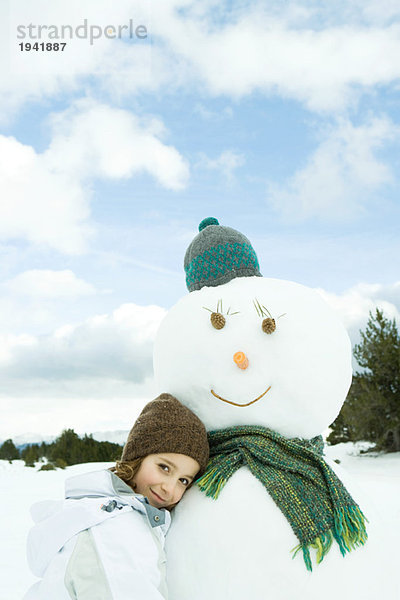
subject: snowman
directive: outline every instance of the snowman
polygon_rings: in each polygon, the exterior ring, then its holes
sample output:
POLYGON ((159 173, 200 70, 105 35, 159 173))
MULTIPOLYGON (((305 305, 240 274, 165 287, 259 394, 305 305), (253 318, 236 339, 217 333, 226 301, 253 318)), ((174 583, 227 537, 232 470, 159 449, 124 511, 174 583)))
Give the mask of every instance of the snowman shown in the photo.
POLYGON ((343 325, 317 292, 298 283, 262 277, 255 252, 249 240, 237 230, 220 225, 214 217, 203 220, 185 255, 186 282, 190 293, 171 309, 160 326, 154 349, 154 371, 159 390, 171 393, 198 415, 210 433, 211 459, 207 471, 176 508, 167 546, 170 600, 228 600, 357 599, 367 600, 395 592, 382 540, 369 513, 370 523, 366 523, 363 503, 347 479, 339 479, 324 457, 320 434, 335 420, 351 384, 351 345, 343 325))

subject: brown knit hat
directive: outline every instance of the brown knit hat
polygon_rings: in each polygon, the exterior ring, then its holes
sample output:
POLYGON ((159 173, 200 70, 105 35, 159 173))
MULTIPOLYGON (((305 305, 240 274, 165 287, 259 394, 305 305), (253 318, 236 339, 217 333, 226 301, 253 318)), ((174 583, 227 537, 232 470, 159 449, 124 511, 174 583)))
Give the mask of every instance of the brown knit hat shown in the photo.
POLYGON ((182 404, 174 397, 168 393, 164 393, 144 407, 129 434, 122 453, 121 461, 131 461, 151 454, 166 453, 177 453, 189 456, 196 460, 200 466, 200 473, 204 471, 209 457, 209 448, 205 426, 193 412, 182 404))

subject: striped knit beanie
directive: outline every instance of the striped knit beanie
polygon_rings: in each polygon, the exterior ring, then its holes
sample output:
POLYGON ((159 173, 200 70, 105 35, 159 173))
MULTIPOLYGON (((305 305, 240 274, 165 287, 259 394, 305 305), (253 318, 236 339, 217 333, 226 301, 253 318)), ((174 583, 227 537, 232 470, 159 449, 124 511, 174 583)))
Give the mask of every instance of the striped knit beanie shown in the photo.
POLYGON ((232 228, 219 225, 217 218, 209 217, 200 222, 199 233, 193 240, 186 251, 184 262, 184 267, 186 275, 186 284, 189 292, 200 289, 205 286, 216 286, 224 284, 237 277, 262 276, 259 270, 259 263, 255 252, 250 242, 243 234, 232 228))

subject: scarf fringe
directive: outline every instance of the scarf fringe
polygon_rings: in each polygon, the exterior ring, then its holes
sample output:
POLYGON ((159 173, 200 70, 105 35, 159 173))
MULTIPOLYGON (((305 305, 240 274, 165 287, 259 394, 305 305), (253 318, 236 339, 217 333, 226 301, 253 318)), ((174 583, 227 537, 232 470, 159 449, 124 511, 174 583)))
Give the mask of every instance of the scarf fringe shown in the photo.
POLYGON ((349 507, 344 511, 335 512, 334 525, 334 530, 331 529, 321 534, 308 544, 299 544, 292 550, 294 559, 301 549, 307 570, 312 571, 312 564, 310 552, 310 548, 316 549, 316 563, 320 564, 330 549, 334 538, 339 546, 342 556, 354 549, 366 543, 368 537, 365 525, 366 518, 358 506, 353 507, 349 507))
POLYGON ((340 550, 343 556, 348 552, 360 546, 365 544, 368 538, 365 523, 367 520, 358 506, 352 506, 335 513, 334 522, 334 536, 340 548, 340 550))
POLYGON ((225 485, 227 480, 222 474, 218 472, 218 469, 214 468, 201 477, 196 483, 201 491, 206 493, 207 496, 211 496, 213 499, 217 499, 222 489, 225 485))

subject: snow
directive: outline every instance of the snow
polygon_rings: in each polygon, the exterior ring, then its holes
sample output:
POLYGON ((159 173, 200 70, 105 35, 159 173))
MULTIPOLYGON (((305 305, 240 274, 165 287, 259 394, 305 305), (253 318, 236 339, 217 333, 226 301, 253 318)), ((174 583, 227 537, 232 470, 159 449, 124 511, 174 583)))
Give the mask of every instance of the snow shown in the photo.
POLYGON ((379 513, 382 524, 386 523, 400 535, 400 453, 360 455, 359 452, 363 449, 368 448, 368 443, 344 443, 333 446, 328 446, 326 450, 326 456, 332 460, 340 460, 340 465, 352 478, 357 486, 364 491, 366 496, 371 500, 379 513))
MULTIPOLYGON (((113 463, 91 463, 72 466, 63 470, 40 472, 40 464, 33 468, 25 467, 23 461, 13 461, 12 465, 5 461, 0 461, 0 529, 2 533, 0 545, 0 579, 2 583, 1 597, 5 600, 21 600, 26 590, 37 579, 30 573, 25 556, 25 542, 28 531, 32 524, 29 512, 32 503, 47 499, 59 499, 63 497, 65 479, 70 476, 109 467, 113 463)), ((340 464, 359 487, 363 488, 382 514, 382 528, 387 524, 392 528, 397 528, 397 538, 400 533, 400 453, 376 456, 364 455, 360 456, 357 452, 361 445, 341 444, 326 448, 326 454, 331 460, 340 459, 340 464)), ((385 555, 397 554, 397 547, 393 540, 393 545, 385 548, 385 555)))
POLYGON ((12 465, 8 461, 0 460, 0 529, 1 533, 0 552, 0 575, 2 583, 0 598, 6 600, 20 600, 29 587, 36 579, 30 572, 26 559, 25 551, 27 534, 32 524, 30 513, 30 508, 33 503, 43 500, 51 499, 58 500, 64 498, 64 482, 67 477, 81 473, 97 470, 110 466, 114 463, 93 463, 74 465, 63 470, 49 471, 38 471, 42 465, 38 464, 35 468, 25 467, 24 461, 13 461, 12 465))

